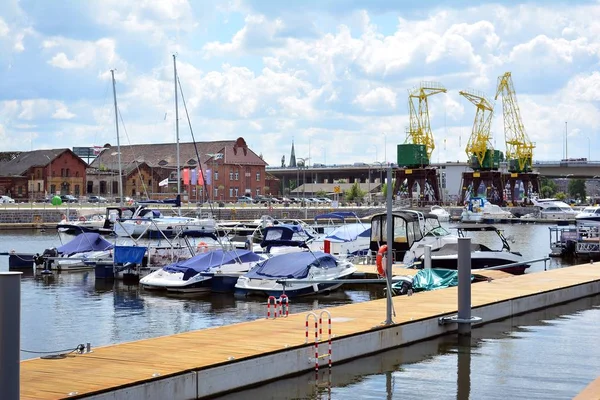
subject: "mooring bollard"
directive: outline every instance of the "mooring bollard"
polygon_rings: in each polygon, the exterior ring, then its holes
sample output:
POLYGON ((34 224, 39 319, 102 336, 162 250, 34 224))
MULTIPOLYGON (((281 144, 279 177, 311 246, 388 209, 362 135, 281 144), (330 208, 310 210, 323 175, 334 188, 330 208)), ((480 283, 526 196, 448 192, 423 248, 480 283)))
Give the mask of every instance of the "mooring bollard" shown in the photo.
MULTIPOLYGON (((471 238, 459 238, 458 241, 458 297, 458 321, 471 321, 471 238)), ((458 325, 458 335, 471 335, 471 323, 459 322, 458 325)))
POLYGON ((424 248, 424 268, 427 269, 431 269, 432 266, 431 263, 432 262, 431 257, 432 246, 430 245, 425 245, 424 248))
POLYGON ((3 400, 19 400, 20 396, 20 330, 21 292, 20 283, 22 272, 0 272, 0 386, 3 400))

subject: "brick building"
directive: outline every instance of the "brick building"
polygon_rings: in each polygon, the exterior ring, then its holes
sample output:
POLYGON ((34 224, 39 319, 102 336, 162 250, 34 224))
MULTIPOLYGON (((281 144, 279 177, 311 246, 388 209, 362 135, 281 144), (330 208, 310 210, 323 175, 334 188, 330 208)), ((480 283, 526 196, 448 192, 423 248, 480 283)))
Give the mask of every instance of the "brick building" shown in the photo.
MULTIPOLYGON (((268 194, 269 190, 266 184, 265 170, 267 163, 249 148, 242 137, 235 140, 204 142, 188 142, 179 144, 179 160, 182 198, 191 201, 235 201, 239 196, 246 195, 252 196, 268 194), (203 170, 204 185, 199 184, 199 169, 203 170), (192 183, 191 177, 195 178, 192 183)), ((157 199, 173 196, 177 191, 177 148, 175 142, 161 144, 145 144, 121 146, 120 149, 124 196, 140 199, 157 199), (168 185, 162 186, 158 183, 166 181, 168 185)), ((106 144, 102 151, 90 165, 87 172, 86 193, 111 197, 118 196, 119 169, 117 148, 106 144)))
POLYGON ((86 170, 87 164, 70 149, 58 149, 38 150, 19 153, 15 158, 7 162, 3 162, 0 167, 0 195, 9 195, 18 202, 31 201, 39 201, 51 194, 70 194, 76 196, 82 194, 86 177, 86 170))

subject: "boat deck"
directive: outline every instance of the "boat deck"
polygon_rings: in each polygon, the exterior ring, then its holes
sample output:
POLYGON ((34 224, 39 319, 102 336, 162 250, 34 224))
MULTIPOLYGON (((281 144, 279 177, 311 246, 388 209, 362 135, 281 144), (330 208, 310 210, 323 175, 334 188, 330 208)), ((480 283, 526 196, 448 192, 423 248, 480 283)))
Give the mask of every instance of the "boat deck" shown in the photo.
MULTIPOLYGON (((96 348, 91 353, 71 356, 57 360, 37 359, 21 361, 21 400, 32 400, 76 398, 110 391, 192 371, 199 371, 217 366, 225 366, 269 353, 282 355, 278 362, 285 363, 286 352, 305 346, 305 320, 307 312, 297 314, 290 314, 288 318, 264 319, 96 348)), ((474 308, 490 305, 547 292, 598 282, 600 278, 598 265, 587 264, 578 266, 510 277, 472 284, 472 304, 474 308)), ((386 298, 330 308, 333 322, 332 330, 335 337, 333 344, 333 361, 335 364, 336 340, 369 333, 375 328, 381 328, 386 318, 386 298)), ((457 287, 410 295, 394 297, 393 302, 397 314, 393 324, 410 326, 425 319, 451 314, 457 312, 457 287)), ((292 298, 289 309, 294 312, 294 303, 292 298)), ((199 379, 200 385, 211 384, 199 379)), ((363 266, 367 269, 375 266, 363 266)))
MULTIPOLYGON (((474 270, 472 275, 485 279, 501 279, 515 276, 514 275, 500 270, 474 270)), ((354 264, 358 271, 354 274, 357 275, 363 274, 366 276, 373 277, 377 276, 377 269, 376 265, 362 264, 354 264)), ((407 268, 402 264, 393 264, 392 269, 393 275, 407 275, 414 276, 420 270, 411 268, 407 268)))

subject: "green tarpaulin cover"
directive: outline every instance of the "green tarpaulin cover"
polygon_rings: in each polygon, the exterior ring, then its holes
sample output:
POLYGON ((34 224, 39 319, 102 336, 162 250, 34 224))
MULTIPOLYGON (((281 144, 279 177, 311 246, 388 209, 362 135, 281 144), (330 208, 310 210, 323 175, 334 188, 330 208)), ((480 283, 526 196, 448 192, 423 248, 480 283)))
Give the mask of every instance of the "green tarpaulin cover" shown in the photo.
MULTIPOLYGON (((414 276, 413 281, 412 288, 414 292, 425 291, 439 289, 458 285, 458 271, 454 270, 440 269, 422 269, 414 276)), ((401 281, 391 286, 396 289, 395 285, 401 285, 401 281)), ((471 280, 473 279, 473 275, 471 275, 471 280)))

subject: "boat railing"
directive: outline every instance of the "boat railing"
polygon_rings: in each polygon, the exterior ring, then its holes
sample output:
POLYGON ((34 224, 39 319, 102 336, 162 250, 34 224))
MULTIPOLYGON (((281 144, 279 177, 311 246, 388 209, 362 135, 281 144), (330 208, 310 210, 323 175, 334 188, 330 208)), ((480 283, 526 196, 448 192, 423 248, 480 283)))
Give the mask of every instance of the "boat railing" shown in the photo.
POLYGON ((472 271, 491 270, 497 270, 514 267, 518 266, 529 265, 533 263, 540 262, 544 262, 544 269, 546 272, 547 268, 547 261, 550 260, 550 257, 545 257, 541 258, 535 259, 514 263, 512 263, 494 266, 488 267, 479 268, 472 271))

